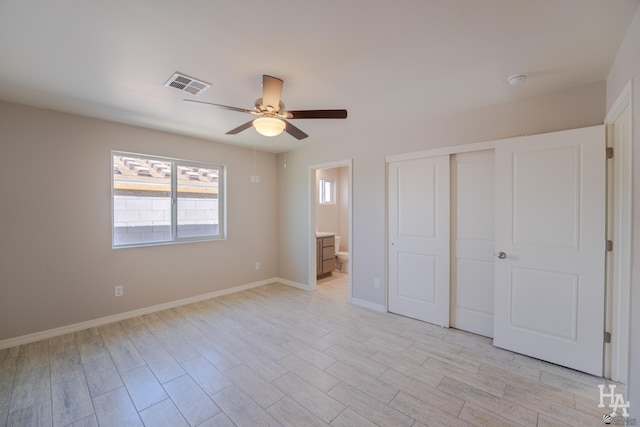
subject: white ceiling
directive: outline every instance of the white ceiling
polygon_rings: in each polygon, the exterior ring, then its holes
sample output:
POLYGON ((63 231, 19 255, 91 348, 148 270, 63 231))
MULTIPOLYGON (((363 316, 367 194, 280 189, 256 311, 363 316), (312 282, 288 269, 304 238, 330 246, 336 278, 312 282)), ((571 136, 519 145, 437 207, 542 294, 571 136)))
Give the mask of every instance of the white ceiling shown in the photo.
POLYGON ((314 141, 356 138, 366 126, 416 126, 425 119, 594 82, 605 79, 626 29, 640 0, 323 0, 319 1, 193 0, 119 0, 99 1, 65 0, 0 0, 0 99, 173 132, 280 153, 314 141), (260 137, 253 128, 233 136, 224 133, 251 119, 248 114, 181 103, 183 97, 251 109, 255 100, 261 96, 261 74, 275 75, 285 81, 282 98, 288 109, 349 109, 347 120, 297 120, 293 123, 311 136, 300 142, 285 133, 275 138, 260 137), (176 70, 209 83, 213 86, 198 98, 162 85, 176 70), (510 74, 529 73, 529 80, 522 86, 510 87, 505 80, 510 74))

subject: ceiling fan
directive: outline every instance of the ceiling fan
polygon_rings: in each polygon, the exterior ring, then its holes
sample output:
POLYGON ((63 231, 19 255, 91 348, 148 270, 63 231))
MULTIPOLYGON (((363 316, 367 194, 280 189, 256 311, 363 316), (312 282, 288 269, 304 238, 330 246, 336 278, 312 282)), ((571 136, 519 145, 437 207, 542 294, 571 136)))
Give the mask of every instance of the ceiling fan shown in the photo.
POLYGON ((187 99, 183 102, 208 105, 250 114, 258 117, 225 133, 228 134, 236 134, 247 129, 252 126, 256 128, 257 132, 265 136, 276 136, 285 131, 299 140, 309 137, 306 133, 290 123, 287 119, 346 119, 348 110, 343 109, 321 110, 286 110, 284 104, 280 99, 284 80, 263 74, 263 96, 255 101, 255 109, 251 110, 235 107, 187 99))

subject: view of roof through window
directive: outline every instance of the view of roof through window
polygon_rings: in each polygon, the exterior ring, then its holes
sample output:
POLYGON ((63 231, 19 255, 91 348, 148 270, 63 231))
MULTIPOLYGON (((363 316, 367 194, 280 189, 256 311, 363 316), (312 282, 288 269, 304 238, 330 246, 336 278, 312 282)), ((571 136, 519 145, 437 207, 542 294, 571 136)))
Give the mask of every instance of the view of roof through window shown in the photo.
MULTIPOLYGON (((170 191, 171 162, 132 157, 116 156, 114 158, 114 175, 119 175, 114 182, 114 190, 121 192, 152 191, 170 191)), ((177 169, 178 173, 178 185, 182 188, 178 191, 194 194, 217 194, 218 170, 178 165, 177 169)))

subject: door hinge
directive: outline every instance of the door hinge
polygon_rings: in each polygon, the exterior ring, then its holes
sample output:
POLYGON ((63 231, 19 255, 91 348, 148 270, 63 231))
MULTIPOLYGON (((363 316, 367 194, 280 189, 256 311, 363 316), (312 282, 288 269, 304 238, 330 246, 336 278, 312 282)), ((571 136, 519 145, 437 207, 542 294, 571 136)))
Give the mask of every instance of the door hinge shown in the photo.
POLYGON ((614 156, 614 151, 613 147, 607 147, 606 150, 606 158, 609 159, 613 158, 614 156))
POLYGON ((606 250, 610 252, 611 251, 613 251, 613 241, 611 240, 607 240, 606 245, 606 250))
POLYGON ((607 331, 605 331, 604 336, 604 342, 608 344, 611 343, 611 333, 607 331))

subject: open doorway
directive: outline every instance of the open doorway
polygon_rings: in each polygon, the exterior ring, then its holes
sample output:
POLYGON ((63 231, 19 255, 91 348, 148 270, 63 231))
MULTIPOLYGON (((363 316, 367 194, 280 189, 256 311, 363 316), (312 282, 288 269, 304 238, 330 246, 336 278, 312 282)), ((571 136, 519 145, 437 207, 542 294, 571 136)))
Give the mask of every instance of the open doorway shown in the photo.
POLYGON ((310 236, 309 281, 309 288, 314 291, 318 285, 345 286, 348 292, 349 300, 351 300, 351 278, 353 253, 352 226, 352 160, 346 160, 330 163, 311 166, 309 176, 309 210, 310 214, 309 225, 310 236))

